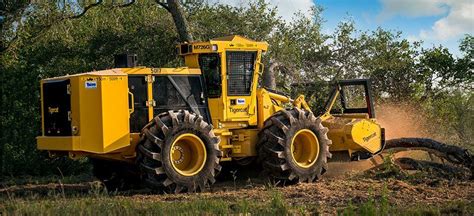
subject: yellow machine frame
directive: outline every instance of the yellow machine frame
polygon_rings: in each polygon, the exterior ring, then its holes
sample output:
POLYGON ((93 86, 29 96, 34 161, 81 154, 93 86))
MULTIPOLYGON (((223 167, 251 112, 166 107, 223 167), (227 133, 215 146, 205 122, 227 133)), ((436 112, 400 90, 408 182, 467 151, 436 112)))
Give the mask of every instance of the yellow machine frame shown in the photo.
MULTIPOLYGON (((258 79, 264 69, 261 59, 262 53, 268 50, 268 44, 264 42, 258 42, 239 36, 229 36, 210 40, 206 42, 187 43, 177 46, 178 54, 183 57, 186 67, 172 68, 147 68, 143 67, 127 68, 119 68, 41 80, 41 84, 52 81, 70 79, 71 97, 71 112, 73 136, 47 136, 44 130, 44 114, 50 110, 42 110, 43 128, 42 135, 37 138, 38 149, 47 150, 52 154, 63 153, 68 153, 71 158, 77 158, 85 156, 103 158, 133 162, 136 155, 136 146, 140 138, 138 133, 130 133, 128 118, 117 118, 117 116, 128 116, 134 112, 133 99, 127 85, 127 76, 132 75, 143 75, 147 77, 148 93, 148 120, 153 120, 153 75, 200 75, 199 55, 205 53, 217 53, 222 63, 221 68, 222 91, 220 98, 207 98, 214 132, 221 140, 219 146, 223 153, 222 161, 229 161, 233 158, 240 158, 257 156, 256 147, 259 132, 263 127, 264 121, 275 113, 289 105, 300 108, 310 110, 309 106, 302 95, 293 100, 286 96, 271 92, 263 88, 258 87, 258 79), (227 81, 226 54, 230 51, 236 52, 243 51, 256 52, 250 95, 229 96, 227 90, 227 81), (97 82, 96 91, 92 91, 83 87, 86 82, 97 82), (231 104, 231 100, 239 100, 243 103, 231 104)), ((331 115, 329 109, 321 117, 324 125, 329 128, 329 137, 333 142, 330 150, 337 151, 346 151, 350 153, 362 150, 375 153, 382 148, 382 130, 375 120, 364 114, 341 115, 337 116, 331 115)), ((42 108, 44 96, 42 87, 42 108)), ((335 104, 335 99, 330 103, 335 104)))

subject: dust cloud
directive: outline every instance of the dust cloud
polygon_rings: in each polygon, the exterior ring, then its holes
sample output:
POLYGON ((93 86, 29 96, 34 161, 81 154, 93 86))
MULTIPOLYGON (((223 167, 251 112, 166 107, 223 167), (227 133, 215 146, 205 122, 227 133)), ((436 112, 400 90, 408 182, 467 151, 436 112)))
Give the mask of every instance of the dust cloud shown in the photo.
POLYGON ((385 130, 385 135, 387 140, 390 139, 406 137, 413 137, 434 138, 430 134, 425 116, 420 109, 415 108, 414 106, 403 103, 387 103, 376 106, 376 118, 377 120, 385 130))

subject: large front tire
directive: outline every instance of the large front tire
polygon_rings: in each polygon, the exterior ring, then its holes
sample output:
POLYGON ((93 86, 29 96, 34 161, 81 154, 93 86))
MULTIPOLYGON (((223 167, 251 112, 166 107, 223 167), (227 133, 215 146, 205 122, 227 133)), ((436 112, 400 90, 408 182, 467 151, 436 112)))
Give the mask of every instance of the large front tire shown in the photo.
POLYGON ((142 141, 137 145, 138 154, 137 161, 143 172, 143 178, 149 187, 166 192, 177 193, 186 191, 191 192, 201 191, 205 190, 206 186, 214 183, 216 173, 222 168, 219 164, 219 158, 222 154, 218 147, 219 139, 213 134, 212 125, 205 122, 201 116, 185 111, 168 111, 157 116, 148 124, 142 129, 142 141))
POLYGON ((265 171, 273 177, 279 180, 294 182, 312 182, 321 178, 327 169, 327 159, 331 157, 329 150, 330 141, 327 136, 328 129, 321 124, 321 119, 314 116, 311 112, 301 109, 295 108, 291 110, 283 110, 276 113, 271 117, 265 121, 264 127, 259 136, 259 142, 257 146, 259 155, 259 159, 265 171))

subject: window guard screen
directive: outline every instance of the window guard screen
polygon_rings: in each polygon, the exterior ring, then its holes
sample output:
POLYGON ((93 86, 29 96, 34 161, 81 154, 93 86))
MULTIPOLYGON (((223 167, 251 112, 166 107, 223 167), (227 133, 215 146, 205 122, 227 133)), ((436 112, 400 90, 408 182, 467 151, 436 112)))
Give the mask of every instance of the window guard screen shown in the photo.
POLYGON ((226 58, 227 60, 227 65, 228 85, 227 83, 228 91, 228 95, 250 95, 253 77, 255 57, 256 57, 256 52, 246 52, 234 51, 232 52, 227 52, 226 58))

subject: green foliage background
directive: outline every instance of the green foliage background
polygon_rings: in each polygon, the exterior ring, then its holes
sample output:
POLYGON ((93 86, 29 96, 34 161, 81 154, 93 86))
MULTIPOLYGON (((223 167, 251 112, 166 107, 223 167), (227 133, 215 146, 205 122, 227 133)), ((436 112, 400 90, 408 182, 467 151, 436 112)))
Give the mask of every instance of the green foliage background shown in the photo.
MULTIPOLYGON (((301 89, 310 99, 316 109, 324 103, 328 89, 327 82, 336 79, 361 78, 372 78, 376 103, 393 102, 407 102, 423 111, 434 127, 432 133, 438 133, 443 141, 467 146, 472 149, 473 143, 474 108, 473 77, 474 39, 468 34, 460 43, 462 56, 453 56, 446 47, 421 48, 422 42, 410 42, 402 37, 401 33, 379 28, 371 33, 356 29, 353 21, 349 19, 341 22, 333 34, 325 34, 320 30, 324 23, 320 8, 313 8, 311 15, 297 14, 292 22, 286 22, 276 15, 277 8, 273 8, 263 1, 254 1, 240 7, 204 4, 199 2, 184 4, 195 40, 203 40, 233 34, 239 34, 255 40, 268 41, 270 48, 263 58, 267 69, 271 64, 275 67, 278 90, 290 93, 292 83, 319 82, 322 87, 315 90, 301 89)), ((144 0, 127 7, 119 7, 105 4, 91 9, 83 16, 72 19, 64 18, 78 10, 62 5, 47 3, 39 3, 22 7, 22 0, 16 5, 8 5, 9 12, 0 20, 1 26, 0 44, 1 102, 0 171, 3 176, 58 174, 60 169, 63 175, 85 172, 89 167, 80 161, 71 161, 64 158, 50 159, 45 152, 36 151, 35 138, 40 132, 40 115, 39 80, 43 78, 109 68, 113 67, 113 55, 126 52, 138 54, 141 65, 152 67, 178 66, 181 62, 173 51, 178 39, 171 16, 153 1, 144 0)))

